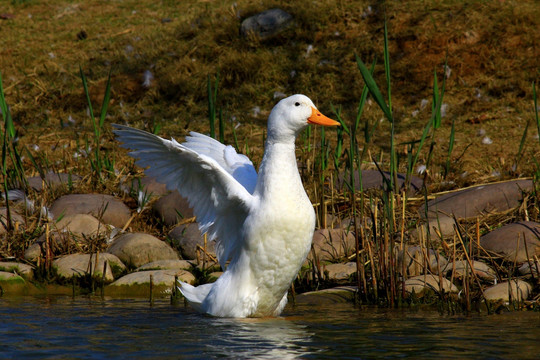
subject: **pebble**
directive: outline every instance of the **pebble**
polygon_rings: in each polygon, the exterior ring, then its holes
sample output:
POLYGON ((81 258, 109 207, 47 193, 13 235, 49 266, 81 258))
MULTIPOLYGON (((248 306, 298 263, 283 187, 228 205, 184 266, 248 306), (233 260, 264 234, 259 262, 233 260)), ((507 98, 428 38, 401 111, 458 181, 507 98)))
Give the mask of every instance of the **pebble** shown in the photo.
POLYGON ((127 233, 118 237, 112 242, 107 251, 108 252, 115 255, 126 265, 133 268, 136 268, 148 263, 159 260, 178 260, 178 255, 168 244, 153 236, 142 233, 127 233))
MULTIPOLYGON (((443 236, 452 236, 454 233, 454 221, 452 214, 458 219, 473 219, 477 217, 482 217, 487 214, 503 212, 515 208, 520 205, 523 198, 523 192, 532 190, 533 185, 532 180, 513 180, 504 182, 477 186, 445 194, 427 202, 428 210, 427 224, 430 228, 439 230, 443 236)), ((425 219, 425 208, 423 204, 418 210, 420 217, 425 219)))
POLYGON ((357 270, 355 262, 349 262, 347 263, 338 263, 323 265, 323 271, 328 280, 345 280, 350 279, 351 275, 355 274, 357 270))
POLYGON ((317 305, 318 304, 330 304, 350 302, 354 302, 357 290, 357 286, 340 286, 338 287, 315 291, 307 292, 300 294, 295 297, 295 302, 298 304, 317 305))
POLYGON ((32 280, 34 276, 34 267, 30 265, 16 262, 0 262, 0 271, 5 272, 13 273, 21 276, 27 280, 32 280))
POLYGON ((25 284, 25 280, 20 275, 16 274, 10 272, 0 271, 0 284, 25 284))
POLYGON ((426 249, 416 245, 412 246, 408 246, 403 250, 399 250, 397 254, 397 269, 399 273, 403 273, 403 265, 405 265, 405 271, 408 276, 416 276, 422 274, 425 267, 425 259, 424 254, 428 255, 428 259, 427 263, 429 271, 434 274, 438 274, 440 269, 444 269, 448 262, 445 257, 439 254, 438 257, 436 252, 432 249, 426 249), (402 264, 404 260, 406 264, 402 264))
POLYGON ((522 301, 527 299, 531 293, 532 289, 531 285, 525 281, 519 280, 513 280, 511 281, 503 282, 493 286, 483 291, 484 296, 486 300, 497 300, 510 301, 510 294, 513 301, 522 301))
POLYGON ((136 271, 157 270, 188 270, 192 268, 192 266, 190 262, 186 260, 159 260, 149 263, 145 264, 137 268, 136 271))
MULTIPOLYGON (((385 181, 380 171, 376 170, 362 170, 362 186, 360 186, 360 179, 357 171, 354 174, 354 186, 356 190, 360 191, 361 189, 365 190, 376 189, 383 189, 385 185, 385 181)), ((409 195, 413 195, 417 193, 422 189, 423 182, 418 176, 412 176, 410 185, 407 191, 409 195)), ((347 189, 347 185, 344 183, 350 181, 350 175, 348 174, 341 173, 338 177, 335 187, 339 192, 347 189)), ((406 175, 404 174, 397 174, 397 180, 400 190, 404 187, 406 175)), ((385 171, 383 173, 385 178, 389 180, 390 173, 385 171)))
POLYGON ((191 223, 179 225, 169 232, 169 237, 172 241, 175 247, 177 247, 184 259, 196 260, 199 256, 200 259, 203 255, 199 247, 205 249, 211 256, 216 257, 215 246, 215 241, 207 241, 206 248, 204 242, 204 237, 200 232, 197 223, 191 223))
POLYGON ((93 216, 88 214, 71 214, 63 217, 53 225, 56 230, 66 232, 88 238, 89 237, 104 235, 108 232, 109 226, 103 224, 97 219, 93 216))
MULTIPOLYGON (((7 230, 5 226, 7 219, 7 208, 1 206, 0 211, 0 235, 4 234, 8 231, 7 230)), ((14 225, 14 226, 18 226, 23 229, 25 223, 24 218, 15 211, 12 209, 10 209, 11 218, 14 225)))
POLYGON ((443 277, 441 283, 439 276, 429 275, 419 275, 405 280, 405 290, 408 294, 414 292, 417 296, 421 296, 425 291, 433 291, 438 292, 442 289, 446 292, 451 292, 458 293, 458 288, 452 283, 447 279, 443 277))
MULTIPOLYGON (((114 280, 114 276, 107 256, 108 254, 71 254, 63 256, 58 259, 54 260, 52 264, 59 276, 69 279, 83 276, 90 274, 90 269, 93 276, 102 280, 105 261, 107 261, 107 264, 105 268, 105 281, 110 282, 114 280), (96 264, 96 256, 97 258, 97 267, 96 264)), ((117 262, 121 262, 118 259, 117 262)))
POLYGON ((518 270, 520 274, 527 277, 531 277, 533 276, 538 279, 540 272, 539 273, 540 268, 540 264, 536 261, 532 261, 530 262, 525 262, 520 266, 518 270))
POLYGON ((122 187, 125 192, 129 194, 132 193, 136 193, 140 191, 146 192, 147 194, 152 196, 159 197, 169 194, 172 191, 167 190, 166 185, 161 183, 157 182, 155 178, 150 176, 145 176, 141 178, 137 178, 132 180, 129 186, 124 186, 122 187))
POLYGON ((40 176, 36 176, 27 178, 28 185, 36 191, 41 193, 44 189, 44 187, 50 190, 56 190, 61 187, 65 186, 69 186, 70 182, 73 185, 78 183, 82 179, 81 176, 74 174, 48 172, 45 174, 43 180, 40 176))
POLYGON ((94 194, 69 194, 61 197, 53 203, 50 210, 56 220, 60 217, 75 214, 90 214, 107 224, 112 224, 113 226, 122 228, 127 222, 131 216, 129 208, 121 201, 110 195, 94 194))
POLYGON ((150 284, 150 275, 152 275, 152 280, 154 285, 164 285, 168 287, 173 287, 175 275, 179 280, 187 283, 194 284, 196 278, 191 273, 185 270, 150 270, 148 271, 140 271, 131 273, 124 276, 109 285, 110 286, 119 286, 126 285, 128 286, 138 284, 150 284))
POLYGON ((540 256, 540 227, 540 223, 524 221, 508 224, 502 227, 492 231, 484 235, 480 238, 480 244, 483 249, 500 256, 504 259, 512 262, 516 261, 519 263, 532 259, 536 256, 540 256))
POLYGON ((177 191, 173 191, 157 200, 157 201, 153 203, 152 208, 158 218, 162 220, 164 224, 169 226, 177 224, 180 220, 187 219, 194 217, 193 211, 186 198, 182 197, 177 191))
MULTIPOLYGON (((318 229, 314 233, 312 246, 319 261, 331 261, 336 260, 352 255, 355 251, 355 238, 353 233, 342 229, 318 229)), ((313 251, 310 251, 307 258, 314 261, 313 251)))
MULTIPOLYGON (((459 260, 454 263, 450 262, 444 267, 443 272, 444 276, 447 276, 454 271, 454 277, 463 277, 467 273, 471 274, 471 269, 467 260, 459 260)), ((491 281, 496 281, 496 273, 493 269, 483 262, 476 260, 472 260, 471 263, 474 269, 474 273, 480 278, 491 281)))

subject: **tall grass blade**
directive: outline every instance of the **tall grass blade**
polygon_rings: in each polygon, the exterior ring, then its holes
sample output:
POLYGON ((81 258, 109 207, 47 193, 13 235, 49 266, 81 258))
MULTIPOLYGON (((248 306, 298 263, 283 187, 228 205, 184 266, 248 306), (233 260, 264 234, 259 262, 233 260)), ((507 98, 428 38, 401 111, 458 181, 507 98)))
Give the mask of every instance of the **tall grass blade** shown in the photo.
POLYGON ((440 107, 436 109, 436 104, 440 103, 439 98, 439 94, 438 85, 437 74, 436 70, 434 70, 433 91, 433 96, 432 94, 433 99, 432 104, 432 112, 436 114, 435 115, 433 119, 433 127, 434 129, 438 129, 441 125, 441 114, 440 107))
POLYGON ((388 35, 387 22, 385 18, 384 27, 384 62, 385 72, 387 83, 387 87, 388 107, 391 113, 392 111, 391 92, 390 69, 390 60, 388 46, 388 35))
POLYGON ((455 140, 455 119, 453 119, 452 122, 450 135, 449 142, 447 158, 446 160, 444 174, 444 178, 446 178, 450 170, 450 165, 451 155, 453 151, 453 148, 455 140))
POLYGON ((380 91, 373 78, 369 70, 356 53, 355 55, 358 69, 359 69, 365 83, 374 99, 390 122, 393 122, 392 114, 389 108, 385 102, 380 91))
POLYGON ((540 143, 540 122, 538 105, 537 100, 536 86, 535 82, 532 83, 533 97, 534 109, 535 113, 535 117, 537 128, 539 138, 538 139, 540 143))
POLYGON ((99 129, 100 133, 103 127, 107 112, 110 101, 111 87, 111 70, 109 70, 106 86, 100 114, 99 125, 99 129))

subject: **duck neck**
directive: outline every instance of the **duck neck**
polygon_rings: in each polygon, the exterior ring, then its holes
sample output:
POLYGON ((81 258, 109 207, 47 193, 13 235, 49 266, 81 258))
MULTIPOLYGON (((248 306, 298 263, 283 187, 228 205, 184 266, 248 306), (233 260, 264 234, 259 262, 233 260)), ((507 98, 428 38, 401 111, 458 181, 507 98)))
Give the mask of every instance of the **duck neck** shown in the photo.
POLYGON ((298 171, 295 150, 295 138, 293 137, 287 141, 275 141, 271 138, 268 138, 265 144, 265 150, 258 177, 257 190, 262 197, 274 197, 289 196, 301 190, 303 191, 303 186, 298 171))

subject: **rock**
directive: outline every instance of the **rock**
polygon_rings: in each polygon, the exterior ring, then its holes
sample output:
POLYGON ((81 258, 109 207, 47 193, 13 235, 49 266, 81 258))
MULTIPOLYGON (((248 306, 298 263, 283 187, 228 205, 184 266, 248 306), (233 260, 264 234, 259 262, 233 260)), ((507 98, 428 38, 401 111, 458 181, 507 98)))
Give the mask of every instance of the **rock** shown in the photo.
POLYGON ((14 262, 0 262, 0 271, 13 273, 21 276, 27 280, 32 280, 34 275, 34 267, 26 264, 14 262))
MULTIPOLYGON (((5 234, 7 231, 6 225, 7 217, 7 208, 3 207, 1 208, 0 209, 0 235, 5 234)), ((11 208, 10 211, 11 216, 13 224, 16 227, 24 227, 25 222, 22 216, 20 215, 11 208)))
POLYGON ((145 264, 136 269, 136 271, 157 270, 188 270, 192 268, 191 263, 185 260, 159 260, 149 263, 145 264))
POLYGON ((405 271, 408 276, 416 276, 424 273, 424 270, 427 264, 430 273, 437 274, 439 273, 439 269, 443 269, 448 262, 445 257, 439 254, 438 257, 436 252, 432 249, 423 249, 419 246, 406 246, 404 251, 399 249, 397 256, 397 269, 400 274, 403 272, 403 265, 405 265, 405 271), (428 255, 428 260, 426 265, 425 262, 424 254, 428 255), (406 264, 402 264, 404 260, 406 264))
MULTIPOLYGON (((454 277, 463 277, 466 273, 471 274, 471 269, 467 261, 468 260, 459 260, 454 263, 452 262, 448 263, 442 270, 444 275, 446 276, 454 270, 454 277)), ((480 278, 487 280, 492 281, 496 280, 496 272, 490 267, 486 264, 480 261, 472 260, 471 263, 473 267, 475 274, 480 278)))
MULTIPOLYGON (((63 254, 79 247, 86 241, 80 234, 58 231, 49 232, 49 242, 50 252, 52 256, 63 254)), ((24 256, 25 260, 36 262, 40 256, 45 256, 47 234, 43 233, 36 241, 36 242, 26 249, 24 256)))
MULTIPOLYGON (((509 181, 472 187, 443 195, 435 199, 428 201, 428 214, 427 219, 430 229, 439 227, 437 223, 437 217, 440 223, 440 230, 443 236, 451 236, 454 232, 452 214, 458 219, 469 219, 483 216, 487 214, 497 213, 509 210, 519 206, 523 198, 523 192, 532 190, 533 185, 532 180, 513 180, 509 181)), ((424 206, 419 207, 419 213, 421 217, 425 218, 425 213, 424 206)))
POLYGON ((27 283, 23 278, 17 274, 6 272, 0 271, 0 297, 6 294, 28 295, 28 290, 30 284, 31 287, 31 283, 27 283))
POLYGON ((99 222, 94 216, 86 214, 72 214, 65 216, 59 221, 54 224, 54 226, 57 230, 61 230, 70 232, 70 233, 86 237, 92 237, 100 235, 105 235, 109 229, 109 227, 99 222))
POLYGON ((532 259, 536 256, 540 256, 540 224, 535 222, 522 221, 503 226, 484 235, 480 239, 480 246, 489 252, 502 256, 505 260, 512 261, 523 262, 528 259, 532 259))
MULTIPOLYGON (((101 236, 106 236, 110 227, 101 223, 93 216, 86 214, 72 214, 64 217, 59 221, 51 226, 54 227, 53 231, 49 232, 50 246, 53 255, 57 255, 65 253, 77 248, 81 245, 86 244, 90 239, 101 236)), ((34 244, 33 244, 25 251, 24 258, 29 261, 35 262, 40 256, 44 255, 45 245, 47 234, 43 233, 34 244)))
POLYGON ((168 287, 173 287, 175 275, 179 280, 187 283, 194 284, 196 278, 191 273, 185 270, 151 270, 149 271, 140 271, 131 273, 122 277, 109 285, 112 286, 119 286, 126 285, 128 286, 136 284, 150 284, 150 275, 152 275, 152 280, 154 285, 164 285, 168 287))
POLYGON ((497 300, 510 301, 510 293, 511 295, 512 301, 522 301, 527 299, 531 293, 532 289, 531 285, 524 281, 520 280, 513 280, 511 281, 503 282, 496 285, 490 287, 483 292, 486 300, 497 300))
POLYGON ((126 265, 136 268, 148 263, 159 260, 178 260, 178 255, 168 244, 150 235, 141 233, 129 233, 120 236, 114 240, 108 249, 108 252, 115 255, 126 265))
POLYGON ((285 11, 276 8, 268 10, 247 18, 242 21, 240 32, 242 36, 246 38, 246 37, 254 35, 263 40, 268 39, 284 31, 293 25, 293 16, 285 11))
POLYGON ((193 211, 186 198, 182 197, 177 191, 174 191, 169 194, 159 199, 153 203, 152 208, 153 210, 165 224, 169 226, 177 224, 180 220, 192 218, 194 216, 193 211))
POLYGON ((533 277, 538 278, 540 273, 539 271, 540 269, 540 263, 534 261, 530 261, 530 262, 526 261, 518 269, 519 273, 525 276, 530 277, 535 276, 533 277))
MULTIPOLYGON (((362 170, 362 188, 360 185, 360 180, 357 170, 354 174, 354 189, 360 191, 361 189, 365 190, 376 189, 383 189, 384 183, 384 178, 380 171, 376 170, 362 170)), ((417 193, 421 190, 423 183, 421 179, 415 176, 412 176, 410 185, 407 191, 410 196, 417 193)), ((344 183, 350 181, 350 175, 341 173, 336 184, 336 190, 341 191, 348 188, 344 183)), ((401 191, 404 188, 406 176, 405 174, 398 174, 397 176, 398 186, 401 191)), ((382 171, 386 179, 390 179, 390 172, 382 171)))
POLYGON ((131 216, 129 208, 121 201, 109 195, 93 194, 72 194, 65 195, 56 200, 51 206, 50 211, 57 220, 61 215, 65 216, 75 214, 90 214, 107 224, 111 224, 121 228, 125 225, 131 216))
POLYGON ((38 261, 37 260, 41 255, 42 249, 40 243, 34 243, 27 248, 24 253, 24 259, 28 261, 34 262, 38 261))
POLYGON ((208 278, 210 282, 214 282, 224 273, 221 271, 216 271, 209 274, 208 278))
MULTIPOLYGON (((183 258, 193 260, 203 256, 203 252, 198 253, 198 246, 205 249, 204 236, 200 232, 197 223, 190 223, 176 226, 169 234, 169 237, 173 243, 179 250, 183 258)), ((207 241, 206 248, 206 252, 215 258, 216 257, 215 248, 215 241, 207 241)))
MULTIPOLYGON (((105 262, 108 258, 102 254, 77 254, 70 254, 61 257, 53 261, 52 265, 55 267, 58 275, 65 278, 70 279, 74 277, 79 277, 87 275, 91 272, 94 277, 101 279, 103 278, 103 271, 105 262), (96 264, 96 256, 97 258, 97 267, 96 264)), ((114 276, 109 262, 108 260, 105 269, 105 281, 110 282, 114 280, 114 276)))
POLYGON ((314 251, 319 261, 329 261, 339 259, 353 254, 355 250, 355 238, 352 232, 348 232, 342 229, 321 229, 314 232, 313 241, 313 250, 309 252, 308 259, 313 260, 313 253, 314 251))
POLYGON ((441 284, 439 276, 431 275, 419 275, 405 280, 405 291, 412 294, 413 290, 416 295, 421 296, 425 291, 429 291, 440 292, 441 289, 446 292, 458 292, 458 288, 447 279, 443 277, 441 284))
POLYGON ((350 302, 354 302, 357 290, 357 287, 353 286, 342 286, 334 288, 316 291, 308 292, 301 294, 297 295, 295 300, 297 304, 306 304, 310 305, 325 304, 330 304, 350 302))
POLYGON ((9 272, 0 271, 0 284, 25 284, 25 281, 20 275, 9 272))
POLYGON ((355 274, 357 269, 355 262, 349 262, 344 264, 340 263, 331 264, 327 265, 323 265, 323 271, 328 280, 347 280, 351 275, 355 274))
POLYGON ((145 176, 145 177, 133 179, 129 187, 125 189, 127 193, 137 193, 139 190, 144 192, 148 195, 155 197, 160 197, 166 195, 170 193, 165 184, 157 182, 155 178, 149 176, 145 176))
POLYGON ((56 189, 62 186, 69 186, 69 183, 74 184, 78 183, 81 179, 80 175, 61 173, 47 172, 42 180, 41 176, 36 176, 27 178, 28 185, 35 190, 39 192, 43 191, 43 186, 50 189, 56 189))

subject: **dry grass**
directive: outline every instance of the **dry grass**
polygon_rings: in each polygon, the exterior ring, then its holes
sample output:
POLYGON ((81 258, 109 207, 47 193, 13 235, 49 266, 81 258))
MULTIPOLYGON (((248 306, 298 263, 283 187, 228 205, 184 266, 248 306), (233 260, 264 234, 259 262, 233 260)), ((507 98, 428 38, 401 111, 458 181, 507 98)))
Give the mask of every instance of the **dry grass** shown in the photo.
MULTIPOLYGON (((414 118, 411 113, 419 108, 422 99, 430 99, 433 71, 441 72, 447 50, 450 72, 445 97, 448 113, 436 140, 441 150, 446 146, 451 120, 456 120, 456 156, 465 151, 452 172, 461 183, 489 180, 493 172, 509 174, 526 121, 533 118, 531 82, 538 79, 538 59, 540 55, 538 24, 540 10, 534 1, 502 1, 490 2, 464 1, 426 3, 419 1, 379 4, 362 1, 318 1, 315 6, 308 2, 289 4, 266 0, 257 4, 241 0, 232 7, 229 2, 169 1, 156 2, 136 1, 75 3, 66 1, 47 3, 40 1, 12 2, 4 11, 13 14, 12 19, 2 21, 3 46, 0 63, 8 99, 24 144, 65 145, 90 129, 78 71, 79 64, 88 74, 94 103, 100 103, 108 71, 112 70, 113 95, 108 121, 123 122, 151 129, 156 123, 163 125, 163 133, 180 137, 188 130, 207 131, 206 112, 206 78, 220 73, 220 95, 218 101, 226 119, 233 117, 242 125, 238 130, 241 138, 258 156, 266 117, 275 102, 273 92, 304 93, 312 97, 324 112, 330 113, 330 104, 342 107, 345 118, 352 120, 363 84, 354 60, 354 52, 369 63, 376 55, 380 60, 374 77, 382 82, 384 75, 382 64, 382 30, 385 14, 388 20, 393 88, 393 102, 398 121, 397 143, 416 138, 429 115, 423 110, 414 118), (278 5, 296 16, 296 27, 277 38, 266 42, 242 39, 239 35, 240 21, 249 15, 278 5), (482 128, 493 141, 493 145, 483 145, 477 133, 482 128), (143 87, 143 73, 148 70, 155 77, 149 87, 143 87), (60 122, 66 123, 70 115, 76 121, 75 127, 60 129, 60 122), (262 109, 260 116, 253 117, 251 109, 257 105, 262 109), (459 180, 463 172, 470 174, 466 180, 459 180), (82 30, 87 37, 79 40, 82 30), (307 55, 310 44, 314 49, 307 55)), ((527 146, 520 173, 531 174, 533 167, 529 160, 538 153, 538 147, 527 146)), ((381 114, 374 104, 366 108, 365 117, 371 120, 379 119, 381 114)), ((380 149, 388 150, 384 125, 375 141, 380 149)))

